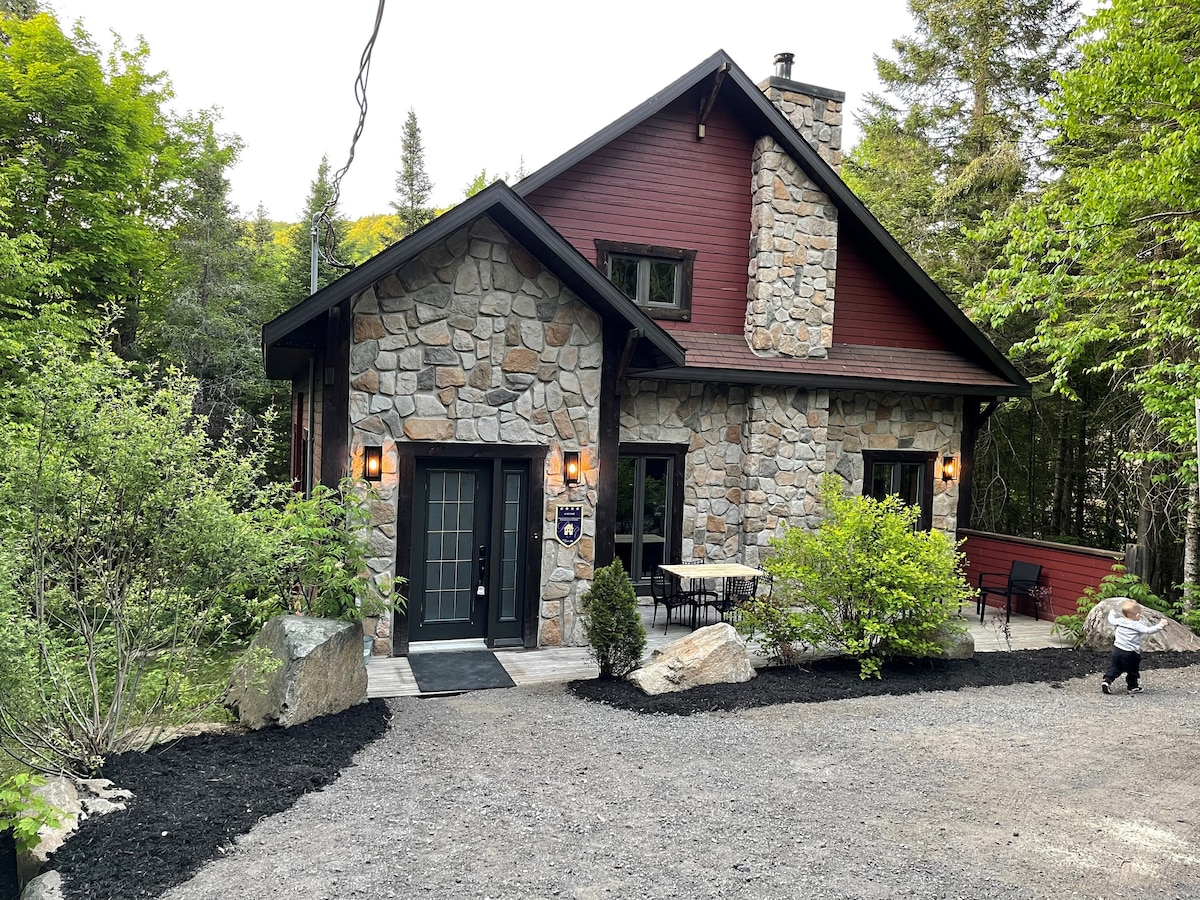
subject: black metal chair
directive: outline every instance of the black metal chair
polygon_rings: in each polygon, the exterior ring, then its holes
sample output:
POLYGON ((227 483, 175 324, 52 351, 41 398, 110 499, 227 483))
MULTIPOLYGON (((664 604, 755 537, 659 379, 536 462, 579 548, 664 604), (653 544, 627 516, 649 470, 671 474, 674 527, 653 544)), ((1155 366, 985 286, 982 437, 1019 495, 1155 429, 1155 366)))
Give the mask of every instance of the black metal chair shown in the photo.
MULTIPOLYGON (((1019 561, 1013 561, 1008 574, 983 572, 979 574, 977 585, 978 590, 977 609, 982 624, 987 606, 987 596, 992 595, 1005 598, 1006 622, 1010 621, 1013 596, 1029 596, 1031 591, 1037 587, 1040 577, 1041 565, 1019 561), (990 584, 985 584, 985 579, 991 579, 990 584)), ((1033 602, 1035 620, 1039 619, 1038 610, 1038 602, 1033 602)))
POLYGON ((724 579, 724 587, 720 597, 706 604, 718 613, 722 622, 736 621, 742 608, 756 596, 759 582, 759 577, 729 577, 724 579))
POLYGON ((652 628, 656 622, 657 610, 660 605, 666 609, 664 632, 669 628, 672 611, 684 607, 694 607, 694 601, 681 590, 678 578, 655 566, 651 571, 650 584, 654 607, 652 617, 652 628))
MULTIPOLYGON (((702 579, 689 579, 689 586, 680 588, 693 604, 693 618, 692 625, 694 629, 698 624, 699 613, 701 609, 706 609, 719 599, 719 595, 717 591, 706 588, 702 579)), ((707 560, 695 558, 682 561, 681 565, 687 566, 704 564, 707 560)), ((707 614, 704 622, 707 624, 707 614)))

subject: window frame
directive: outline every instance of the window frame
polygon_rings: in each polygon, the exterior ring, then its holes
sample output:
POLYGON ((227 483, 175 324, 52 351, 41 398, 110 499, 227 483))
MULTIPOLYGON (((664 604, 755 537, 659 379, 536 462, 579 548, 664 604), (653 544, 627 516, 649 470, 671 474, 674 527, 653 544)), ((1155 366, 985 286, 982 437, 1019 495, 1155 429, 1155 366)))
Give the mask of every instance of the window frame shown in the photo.
POLYGON ((876 464, 893 465, 893 474, 892 483, 894 488, 899 465, 920 463, 919 505, 921 514, 916 527, 923 531, 932 531, 935 468, 937 456, 936 452, 908 450, 862 450, 863 470, 862 496, 873 497, 871 490, 873 483, 873 469, 876 464))
MULTIPOLYGON (((619 558, 616 544, 629 542, 631 562, 636 563, 644 558, 642 526, 644 519, 644 467, 647 460, 666 460, 668 464, 666 500, 664 510, 664 540, 662 556, 665 563, 677 563, 680 558, 683 530, 684 472, 687 448, 683 445, 651 443, 620 443, 619 448, 619 459, 631 459, 635 461, 635 487, 633 525, 633 534, 627 535, 614 533, 613 559, 619 558)), ((638 595, 650 593, 650 578, 642 579, 636 570, 628 573, 638 595)))
POLYGON ((638 296, 630 299, 653 318, 686 321, 691 319, 695 250, 596 239, 595 243, 597 254, 597 268, 611 280, 611 262, 613 257, 631 257, 639 260, 638 296), (678 303, 674 305, 651 303, 645 298, 648 287, 648 274, 644 280, 641 273, 644 268, 648 272, 648 264, 655 261, 675 264, 678 273, 677 290, 678 303))

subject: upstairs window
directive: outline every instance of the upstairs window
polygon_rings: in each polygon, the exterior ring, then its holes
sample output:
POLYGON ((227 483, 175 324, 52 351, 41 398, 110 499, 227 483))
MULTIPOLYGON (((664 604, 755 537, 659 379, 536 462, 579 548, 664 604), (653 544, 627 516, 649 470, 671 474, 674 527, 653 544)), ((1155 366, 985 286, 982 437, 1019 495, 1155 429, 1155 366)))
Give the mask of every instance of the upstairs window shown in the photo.
POLYGON ((693 265, 696 251, 646 245, 596 240, 598 266, 623 293, 655 318, 690 320, 693 265))

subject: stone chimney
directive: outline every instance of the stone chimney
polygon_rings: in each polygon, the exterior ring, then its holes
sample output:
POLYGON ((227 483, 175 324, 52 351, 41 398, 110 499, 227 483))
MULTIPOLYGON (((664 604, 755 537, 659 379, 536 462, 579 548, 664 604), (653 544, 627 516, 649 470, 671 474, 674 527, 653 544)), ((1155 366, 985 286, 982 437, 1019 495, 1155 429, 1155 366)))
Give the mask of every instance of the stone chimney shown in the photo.
POLYGON ((775 56, 775 73, 759 85, 770 101, 782 111, 794 127, 835 170, 839 170, 841 161, 842 111, 845 98, 845 93, 792 80, 791 73, 794 54, 780 53, 775 56))
MULTIPOLYGON (((759 355, 824 358, 832 346, 837 247, 837 207, 773 138, 765 135, 756 141, 752 163, 752 209, 745 337, 750 348, 759 355)), ((837 170, 841 157, 841 112, 844 94, 791 81, 792 54, 777 54, 775 75, 759 86, 827 162, 837 170)))

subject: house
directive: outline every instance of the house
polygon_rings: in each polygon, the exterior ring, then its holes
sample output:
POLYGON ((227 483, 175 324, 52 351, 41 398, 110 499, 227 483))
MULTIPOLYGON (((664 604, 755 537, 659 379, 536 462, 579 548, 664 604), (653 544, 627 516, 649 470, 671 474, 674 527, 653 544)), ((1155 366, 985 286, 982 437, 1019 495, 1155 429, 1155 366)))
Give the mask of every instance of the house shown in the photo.
POLYGON ((370 533, 373 573, 407 578, 408 609, 380 631, 398 656, 416 641, 482 639, 491 647, 531 647, 582 643, 578 604, 595 568, 619 557, 642 589, 659 563, 699 558, 757 564, 784 524, 813 526, 817 483, 824 472, 838 472, 854 492, 899 493, 925 510, 925 525, 952 533, 969 523, 970 472, 976 432, 999 399, 1030 393, 1022 377, 881 227, 839 177, 842 94, 790 80, 790 54, 778 56, 776 74, 758 86, 720 51, 635 109, 512 188, 497 182, 267 324, 262 333, 267 375, 293 381, 294 475, 305 486, 353 475, 379 479, 370 533))

